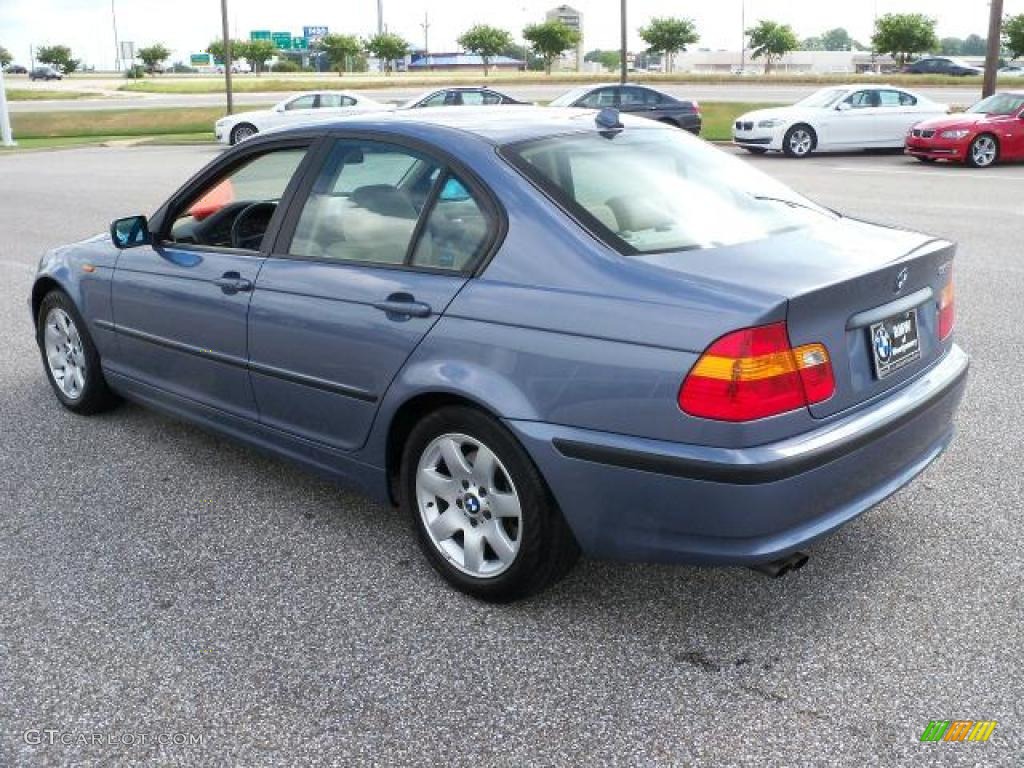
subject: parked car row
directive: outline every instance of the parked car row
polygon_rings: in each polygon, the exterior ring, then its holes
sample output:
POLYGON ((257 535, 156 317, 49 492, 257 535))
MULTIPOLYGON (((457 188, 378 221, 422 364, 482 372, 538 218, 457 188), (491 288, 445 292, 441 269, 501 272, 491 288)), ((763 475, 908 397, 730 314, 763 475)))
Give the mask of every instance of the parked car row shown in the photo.
POLYGON ((947 105, 934 102, 917 92, 888 85, 872 86, 849 85, 824 88, 791 106, 759 110, 742 115, 733 123, 733 143, 754 154, 776 151, 799 159, 815 152, 879 149, 902 149, 926 163, 942 160, 966 163, 975 167, 987 167, 1001 160, 1024 159, 1024 92, 1001 92, 979 102, 962 113, 951 113, 947 105))
MULTIPOLYGON (((214 131, 218 141, 233 145, 262 132, 287 126, 298 125, 333 119, 341 115, 380 111, 405 110, 436 107, 507 105, 520 106, 526 103, 488 87, 462 86, 436 89, 418 95, 397 106, 381 103, 359 93, 346 91, 321 91, 296 94, 283 100, 268 110, 244 112, 222 118, 215 123, 214 131)), ((650 87, 630 84, 595 84, 574 89, 552 101, 550 106, 577 107, 600 109, 610 106, 624 113, 633 114, 687 130, 697 135, 701 132, 702 120, 699 103, 691 100, 681 100, 650 87)))

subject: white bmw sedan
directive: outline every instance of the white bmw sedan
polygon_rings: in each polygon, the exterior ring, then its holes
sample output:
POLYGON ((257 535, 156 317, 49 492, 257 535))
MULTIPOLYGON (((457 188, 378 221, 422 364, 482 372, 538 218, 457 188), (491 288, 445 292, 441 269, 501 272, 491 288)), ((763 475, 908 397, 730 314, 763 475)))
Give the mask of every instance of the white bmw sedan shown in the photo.
POLYGON ((831 86, 820 90, 791 106, 759 110, 742 115, 734 122, 732 133, 734 143, 755 154, 762 154, 769 151, 781 151, 792 157, 804 157, 815 151, 833 151, 903 147, 907 130, 920 121, 946 114, 949 110, 948 105, 934 102, 916 92, 888 85, 861 85, 831 86))
POLYGON ((251 111, 227 116, 217 121, 214 129, 217 140, 222 143, 234 145, 258 133, 282 127, 291 127, 334 117, 345 114, 393 109, 391 105, 380 103, 360 94, 346 91, 317 91, 292 95, 267 110, 251 111))

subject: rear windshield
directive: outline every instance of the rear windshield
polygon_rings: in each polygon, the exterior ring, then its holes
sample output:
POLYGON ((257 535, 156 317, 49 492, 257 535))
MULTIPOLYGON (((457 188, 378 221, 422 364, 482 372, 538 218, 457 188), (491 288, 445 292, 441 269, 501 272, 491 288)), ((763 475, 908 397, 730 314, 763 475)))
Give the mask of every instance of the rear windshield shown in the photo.
POLYGON ((628 127, 617 133, 578 133, 504 146, 502 154, 584 225, 623 254, 714 248, 757 240, 799 228, 833 214, 807 200, 744 162, 677 129, 628 127))

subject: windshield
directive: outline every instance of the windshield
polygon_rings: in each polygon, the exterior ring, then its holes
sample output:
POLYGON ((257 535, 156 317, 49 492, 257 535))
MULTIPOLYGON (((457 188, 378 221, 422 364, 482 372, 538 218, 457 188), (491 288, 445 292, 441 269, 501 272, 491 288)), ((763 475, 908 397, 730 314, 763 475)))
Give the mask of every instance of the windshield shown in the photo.
POLYGON ((593 132, 557 136, 503 147, 502 154, 591 230, 624 254, 711 248, 759 240, 833 215, 742 161, 679 130, 657 128, 649 129, 632 126, 611 136, 593 132))
POLYGON ((975 113, 1005 115, 1010 115, 1017 114, 1024 105, 1024 95, 1002 94, 995 94, 978 102, 966 111, 970 113, 975 113))
POLYGON ((809 107, 826 107, 830 106, 849 92, 843 89, 827 88, 819 90, 796 103, 796 106, 809 107))
POLYGON ((568 107, 591 90, 589 87, 580 87, 571 90, 564 94, 556 98, 549 103, 549 106, 560 107, 568 107))

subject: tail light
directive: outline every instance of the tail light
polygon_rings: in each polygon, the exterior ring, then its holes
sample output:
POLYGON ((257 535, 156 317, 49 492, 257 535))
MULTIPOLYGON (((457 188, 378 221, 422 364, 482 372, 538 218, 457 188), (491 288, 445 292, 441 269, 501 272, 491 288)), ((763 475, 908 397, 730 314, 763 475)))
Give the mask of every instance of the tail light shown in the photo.
POLYGON ((827 400, 835 391, 835 381, 828 351, 822 344, 814 343, 794 348, 790 346, 786 324, 780 323, 738 330, 721 337, 707 349, 684 380, 678 395, 679 406, 687 414, 710 419, 739 422, 772 416, 827 400))
POLYGON ((951 272, 948 284, 942 290, 939 301, 938 326, 938 334, 940 340, 945 340, 950 336, 953 330, 955 319, 955 302, 953 277, 951 272))
POLYGON ((699 102, 695 100, 694 99, 691 103, 695 112, 699 114, 702 112, 701 107, 699 102))

